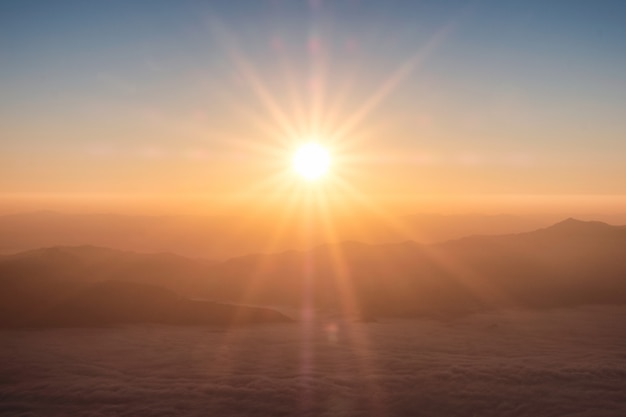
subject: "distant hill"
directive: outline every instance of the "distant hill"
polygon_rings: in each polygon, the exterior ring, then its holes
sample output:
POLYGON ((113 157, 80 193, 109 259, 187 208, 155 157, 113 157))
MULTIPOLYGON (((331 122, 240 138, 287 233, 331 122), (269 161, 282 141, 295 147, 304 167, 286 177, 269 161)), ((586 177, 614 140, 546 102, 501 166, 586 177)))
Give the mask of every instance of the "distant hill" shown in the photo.
POLYGON ((439 313, 460 313, 498 307, 554 307, 600 303, 626 303, 626 229, 598 222, 585 222, 569 219, 550 227, 527 233, 496 236, 476 236, 434 245, 421 245, 411 242, 383 245, 369 245, 354 243, 320 247, 310 251, 242 257, 214 265, 210 277, 197 292, 216 298, 259 304, 287 304, 298 305, 311 302, 319 306, 337 309, 353 308, 367 315, 409 315, 439 313))
POLYGON ((217 324, 221 325, 288 321, 288 318, 272 310, 235 306, 212 302, 192 300, 183 296, 194 282, 207 275, 210 262, 202 259, 191 259, 168 253, 154 254, 143 254, 89 246, 73 247, 55 247, 34 250, 0 258, 0 326, 96 326, 109 324, 145 322, 179 324, 217 324))
MULTIPOLYGON (((187 298, 210 300, 241 305, 308 306, 336 314, 345 314, 359 318, 386 316, 451 315, 504 307, 545 308, 590 304, 626 303, 626 228, 599 222, 589 222, 569 219, 546 228, 519 234, 472 236, 437 244, 426 245, 413 242, 374 245, 354 242, 320 246, 311 250, 249 255, 214 263, 167 254, 140 254, 93 247, 58 247, 25 252, 0 258, 0 306, 8 306, 27 293, 32 305, 49 306, 50 294, 68 293, 67 288, 82 289, 108 281, 160 286, 187 298)), ((19 306, 12 305, 13 311, 19 315, 19 306)))
POLYGON ((192 259, 169 253, 160 253, 150 254, 130 252, 92 246, 58 247, 38 249, 0 258, 0 278, 23 279, 44 278, 48 280, 73 280, 93 282, 107 280, 116 280, 138 282, 162 286, 183 294, 192 283, 208 275, 211 262, 203 259, 192 259))
POLYGON ((289 249, 305 249, 322 244, 334 244, 348 240, 376 243, 389 242, 409 239, 425 243, 437 242, 477 233, 496 234, 529 231, 551 223, 544 218, 523 217, 507 215, 445 215, 425 214, 406 216, 397 216, 392 224, 386 219, 367 213, 336 214, 331 219, 327 213, 303 235, 301 225, 312 219, 272 212, 254 216, 233 215, 225 216, 165 216, 98 214, 76 214, 47 211, 0 215, 0 253, 13 253, 45 247, 58 246, 86 246, 113 247, 121 250, 144 252, 172 252, 192 257, 220 260, 255 252, 273 252, 289 249), (331 240, 325 231, 326 224, 332 224, 335 237, 331 240), (282 231, 279 236, 276 232, 280 223, 282 231))

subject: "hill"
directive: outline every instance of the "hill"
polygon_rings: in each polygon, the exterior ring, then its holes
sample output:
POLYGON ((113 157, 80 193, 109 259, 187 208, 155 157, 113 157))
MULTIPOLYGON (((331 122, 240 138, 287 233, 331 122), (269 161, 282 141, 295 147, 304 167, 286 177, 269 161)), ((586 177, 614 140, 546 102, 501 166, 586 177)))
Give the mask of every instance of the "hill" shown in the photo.
POLYGON ((478 233, 497 234, 528 231, 550 223, 548 219, 505 215, 490 216, 486 215, 443 215, 423 214, 407 216, 399 215, 394 218, 393 226, 386 218, 362 212, 341 212, 314 218, 267 210, 251 215, 247 210, 220 215, 182 215, 174 216, 102 214, 92 213, 75 214, 47 211, 0 215, 0 253, 15 253, 44 247, 61 246, 84 246, 113 247, 121 250, 151 253, 172 252, 187 256, 222 260, 235 256, 258 252, 274 252, 289 249, 307 249, 316 245, 337 243, 349 240, 373 243, 390 242, 407 239, 428 243, 436 242, 478 233), (303 235, 301 225, 313 220, 315 224, 303 235), (332 224, 335 236, 331 240, 325 230, 327 224, 332 224), (276 233, 278 224, 282 224, 280 236, 276 233), (272 244, 268 246, 268 236, 273 236, 272 244))
POLYGON ((3 297, 0 327, 67 327, 71 326, 94 327, 121 324, 150 323, 186 325, 205 325, 232 326, 248 324, 290 322, 289 318, 278 312, 270 309, 231 305, 213 302, 192 300, 160 287, 132 282, 114 281, 103 281, 95 283, 82 283, 66 281, 56 281, 56 285, 43 287, 49 291, 44 298, 41 292, 18 291, 4 292, 5 296, 10 293, 10 298, 3 297))
POLYGON ((496 236, 476 236, 434 245, 421 245, 411 242, 383 245, 369 245, 353 243, 321 247, 308 251, 242 257, 214 265, 210 277, 197 291, 217 299, 235 300, 239 302, 300 305, 311 303, 321 307, 343 310, 352 308, 357 314, 376 315, 407 315, 440 313, 460 313, 498 307, 556 307, 583 304, 608 303, 626 303, 626 232, 624 228, 597 222, 586 222, 570 219, 547 228, 525 233, 496 236))
POLYGON ((599 222, 587 222, 569 219, 549 227, 525 233, 487 236, 472 236, 437 244, 426 245, 410 242, 376 245, 353 242, 320 246, 310 250, 243 256, 215 263, 168 254, 140 254, 93 247, 57 247, 26 252, 0 258, 0 300, 3 306, 12 305, 18 315, 14 301, 27 293, 32 305, 50 307, 51 294, 68 293, 67 288, 81 288, 107 281, 117 281, 162 287, 183 297, 246 305, 284 306, 298 308, 306 306, 336 314, 360 317, 434 315, 452 315, 503 307, 546 308, 588 304, 626 303, 626 228, 599 222))

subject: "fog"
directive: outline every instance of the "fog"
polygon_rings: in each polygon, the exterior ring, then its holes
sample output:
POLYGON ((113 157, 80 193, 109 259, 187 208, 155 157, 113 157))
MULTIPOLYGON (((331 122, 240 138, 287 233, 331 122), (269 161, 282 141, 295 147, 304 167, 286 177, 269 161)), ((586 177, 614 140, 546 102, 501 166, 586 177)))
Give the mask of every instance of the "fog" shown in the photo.
POLYGON ((319 318, 310 313, 296 323, 245 327, 229 330, 208 327, 147 325, 92 329, 4 330, 0 337, 0 415, 7 416, 208 416, 286 416, 290 415, 311 416, 626 416, 626 330, 623 325, 626 307, 582 307, 574 309, 492 312, 444 320, 427 319, 393 320, 365 323, 319 318))

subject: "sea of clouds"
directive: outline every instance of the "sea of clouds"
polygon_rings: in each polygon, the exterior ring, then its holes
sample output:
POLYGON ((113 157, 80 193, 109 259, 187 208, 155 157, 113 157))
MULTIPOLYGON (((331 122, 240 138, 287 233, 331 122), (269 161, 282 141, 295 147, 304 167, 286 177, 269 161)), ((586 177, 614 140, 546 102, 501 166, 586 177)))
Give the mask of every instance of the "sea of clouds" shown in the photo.
POLYGON ((574 309, 494 312, 446 320, 420 319, 359 323, 314 317, 292 324, 269 325, 226 330, 214 328, 146 325, 95 329, 12 330, 0 332, 0 416, 421 416, 615 416, 626 416, 626 307, 587 307, 574 309))

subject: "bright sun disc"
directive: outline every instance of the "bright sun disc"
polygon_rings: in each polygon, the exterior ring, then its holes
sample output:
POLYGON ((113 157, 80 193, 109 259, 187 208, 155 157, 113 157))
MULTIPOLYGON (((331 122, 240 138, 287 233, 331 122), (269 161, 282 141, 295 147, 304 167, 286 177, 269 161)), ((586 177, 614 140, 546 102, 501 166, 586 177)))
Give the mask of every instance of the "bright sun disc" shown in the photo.
POLYGON ((293 158, 293 168, 298 174, 309 180, 317 179, 326 173, 330 164, 330 157, 328 152, 322 145, 315 143, 307 143, 298 148, 293 158))

